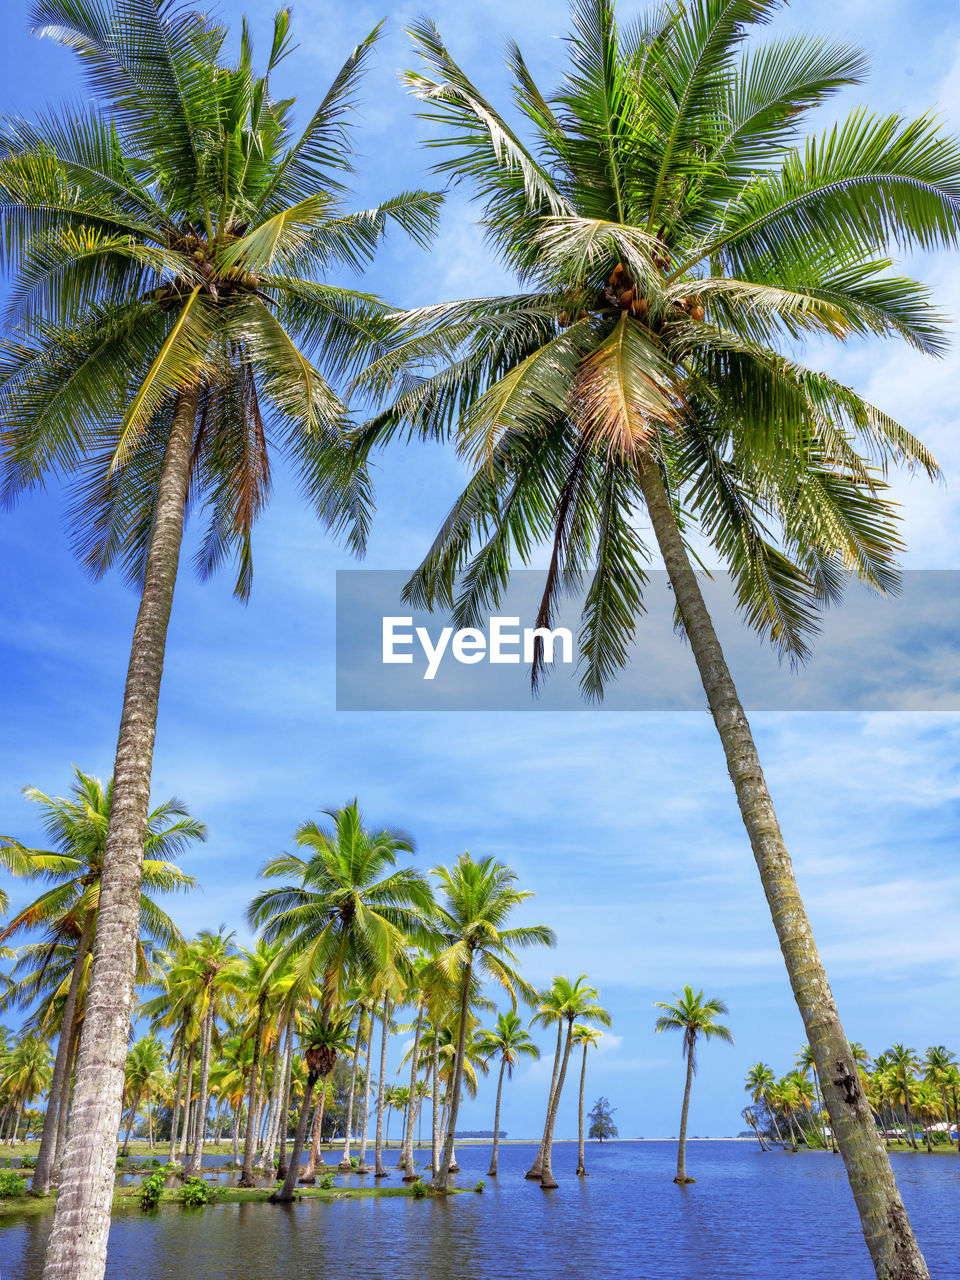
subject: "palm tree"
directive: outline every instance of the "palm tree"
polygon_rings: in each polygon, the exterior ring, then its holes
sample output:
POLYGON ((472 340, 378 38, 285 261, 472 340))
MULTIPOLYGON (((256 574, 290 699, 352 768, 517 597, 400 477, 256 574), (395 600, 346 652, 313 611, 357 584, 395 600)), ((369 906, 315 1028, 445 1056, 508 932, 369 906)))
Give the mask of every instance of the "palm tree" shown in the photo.
POLYGON ((128 1154, 130 1136, 142 1098, 146 1097, 148 1108, 150 1096, 162 1082, 164 1048, 154 1036, 148 1035, 137 1040, 128 1052, 126 1061, 124 1094, 128 1105, 128 1120, 121 1155, 128 1154))
POLYGON ((48 1090, 52 1073, 48 1044, 36 1035, 26 1035, 21 1037, 5 1059, 2 1079, 0 1085, 7 1100, 7 1105, 12 1108, 13 1120, 9 1139, 11 1146, 16 1141, 24 1108, 48 1090))
POLYGON ((550 1093, 540 1150, 540 1184, 543 1189, 555 1188, 557 1184, 552 1173, 552 1155, 553 1133, 573 1041, 574 1023, 578 1020, 598 1023, 604 1026, 610 1026, 609 1014, 597 1004, 598 991, 586 984, 586 975, 581 975, 572 983, 563 975, 554 979, 548 998, 540 1002, 551 1010, 548 1014, 536 1013, 533 1022, 558 1019, 560 1027, 565 1023, 567 1032, 555 1084, 550 1093))
POLYGON ((691 986, 685 984, 681 994, 674 993, 675 1004, 654 1001, 654 1006, 664 1011, 655 1023, 655 1032, 678 1031, 682 1034, 682 1056, 686 1057, 687 1065, 678 1147, 677 1172, 674 1180, 677 1184, 685 1185, 696 1181, 685 1174, 685 1147, 688 1113, 693 1076, 696 1070, 696 1048, 698 1040, 716 1039, 733 1045, 733 1036, 727 1027, 717 1022, 717 1018, 728 1013, 727 1005, 719 998, 705 998, 702 989, 695 994, 691 986))
MULTIPOLYGON (((802 1046, 796 1057, 796 1066, 801 1075, 806 1078, 811 1074, 816 1099, 820 1134, 824 1149, 827 1149, 827 1128, 825 1111, 821 1097, 819 1079, 812 1050, 808 1042, 802 1046)), ((834 1135, 831 1127, 829 1136, 831 1148, 835 1154, 837 1150, 834 1135)))
POLYGON ((497 1177, 501 1099, 504 1073, 511 1079, 514 1067, 519 1063, 521 1054, 539 1060, 540 1052, 538 1046, 532 1041, 519 1016, 513 1009, 499 1015, 494 1028, 481 1031, 476 1040, 477 1051, 485 1058, 499 1058, 500 1064, 496 1096, 492 1153, 488 1176, 497 1177))
POLYGON ((912 1105, 912 1096, 915 1092, 917 1083, 916 1073, 919 1068, 919 1063, 913 1049, 905 1047, 902 1043, 895 1043, 888 1051, 887 1056, 891 1100, 902 1107, 908 1142, 914 1150, 918 1150, 914 1128, 912 1105))
POLYGON ((776 1080, 773 1070, 768 1064, 761 1061, 750 1067, 745 1080, 745 1089, 750 1095, 755 1103, 762 1103, 766 1108, 769 1114, 779 1141, 783 1144, 783 1140, 777 1120, 776 1111, 771 1104, 771 1093, 775 1086, 776 1080))
MULTIPOLYGON (((956 1056, 945 1047, 946 1046, 929 1046, 924 1055, 922 1064, 924 1081, 937 1089, 941 1098, 942 1114, 949 1121, 950 1113, 947 1098, 947 1089, 951 1082, 956 1066, 956 1056)), ((948 1144, 953 1142, 948 1126, 948 1144)), ((960 1142, 960 1132, 958 1132, 958 1142, 960 1142)))
MULTIPOLYGON (((247 911, 251 926, 262 929, 265 940, 283 944, 279 959, 290 960, 299 983, 321 982, 322 1017, 328 1018, 345 996, 348 979, 369 983, 384 973, 405 970, 407 939, 420 937, 432 912, 432 895, 427 881, 411 868, 396 868, 398 852, 413 852, 413 840, 403 832, 367 830, 356 801, 340 809, 325 810, 333 825, 326 829, 311 821, 300 825, 294 839, 310 855, 306 858, 286 853, 269 861, 260 873, 269 878, 294 878, 284 886, 262 890, 247 911)), ((297 1172, 286 1180, 280 1198, 291 1199, 297 1172)), ((295 1171, 301 1151, 295 1143, 291 1166, 295 1171)))
POLYGON ((795 1154, 798 1150, 798 1145, 795 1120, 811 1109, 814 1097, 812 1084, 796 1069, 778 1082, 774 1096, 777 1103, 787 1119, 791 1138, 791 1149, 795 1154))
MULTIPOLYGON (((44 929, 47 949, 36 956, 39 964, 36 977, 43 977, 59 946, 65 943, 71 952, 58 1041, 42 1134, 30 1191, 35 1195, 46 1196, 62 1149, 69 1101, 69 1085, 85 1003, 80 1000, 98 916, 108 826, 114 792, 113 779, 105 784, 75 768, 75 779, 68 797, 50 796, 32 786, 24 789, 25 796, 39 807, 42 827, 54 846, 52 850, 29 848, 11 837, 0 837, 0 862, 18 876, 45 881, 54 885, 13 917, 0 937, 0 942, 19 933, 44 929)), ((147 814, 139 899, 138 968, 143 966, 141 938, 170 947, 182 938, 177 927, 153 900, 154 893, 187 891, 197 882, 173 864, 190 846, 206 839, 206 825, 192 818, 183 802, 173 797, 147 814)), ((24 1000, 31 1001, 37 993, 34 976, 23 985, 24 1000)))
POLYGON ((306 497, 359 548, 365 533, 364 483, 337 463, 345 406, 307 356, 315 348, 330 373, 339 376, 383 329, 374 299, 315 279, 328 268, 360 265, 370 257, 389 218, 421 241, 432 227, 437 200, 409 193, 358 215, 344 212, 342 175, 351 164, 346 117, 375 31, 354 51, 301 134, 295 133, 292 103, 271 96, 270 76, 292 47, 289 9, 278 13, 266 75, 254 75, 250 31, 244 23, 237 61, 225 62, 225 29, 187 4, 150 0, 32 0, 32 29, 76 50, 93 92, 93 104, 80 112, 0 122, 0 213, 13 280, 11 309, 16 326, 0 356, 0 415, 6 425, 0 449, 3 494, 9 501, 53 471, 76 480, 75 533, 85 564, 96 574, 118 561, 142 590, 117 740, 115 801, 108 839, 104 907, 96 943, 87 1026, 98 1053, 81 1052, 63 1185, 45 1265, 48 1279, 98 1280, 103 1272, 113 1174, 106 1156, 119 1116, 127 1022, 131 1003, 136 911, 163 656, 188 503, 206 507, 210 521, 197 558, 202 574, 234 556, 240 596, 250 591, 251 531, 270 490, 268 435, 298 471, 306 497))
MULTIPOLYGON (((549 628, 561 590, 587 584, 581 640, 584 692, 594 698, 627 659, 646 580, 639 510, 649 519, 716 725, 878 1276, 927 1276, 861 1088, 794 876, 749 726, 693 571, 684 536, 703 539, 730 570, 743 616, 794 658, 804 657, 822 604, 840 596, 847 571, 882 589, 894 580, 895 518, 871 462, 904 462, 936 475, 936 462, 912 435, 845 385, 795 360, 792 340, 805 334, 897 336, 926 353, 942 350, 943 329, 922 288, 888 273, 888 245, 954 244, 960 228, 960 148, 928 116, 915 122, 855 113, 822 140, 797 139, 803 114, 864 75, 865 59, 858 49, 801 34, 748 48, 748 28, 775 13, 780 0, 698 0, 659 8, 620 31, 611 0, 575 0, 568 79, 551 98, 540 91, 515 45, 507 55, 521 117, 534 139, 528 146, 454 60, 433 25, 421 20, 410 32, 425 66, 405 77, 423 107, 443 175, 473 188, 489 241, 526 292, 443 304, 411 314, 421 333, 370 364, 363 384, 392 402, 359 437, 359 453, 399 433, 444 438, 453 429, 472 475, 406 593, 418 607, 451 606, 459 627, 495 612, 515 558, 526 564, 548 538, 553 548, 537 625, 549 628), (420 359, 425 377, 409 379, 410 363, 420 359)), ((535 649, 534 678, 543 674, 544 646, 535 649)))
POLYGON ((585 1080, 588 1048, 592 1046, 596 1049, 602 1034, 599 1030, 579 1024, 573 1027, 572 1044, 582 1045, 583 1051, 580 1080, 578 1111, 578 1163, 576 1171, 578 1176, 586 1176, 584 1145, 584 1122, 585 1080))
POLYGON ((515 1006, 518 998, 532 1003, 536 992, 516 973, 514 948, 535 945, 554 945, 556 935, 545 925, 505 927, 510 915, 533 893, 515 889, 516 873, 491 858, 477 862, 464 852, 453 868, 437 867, 433 872, 440 882, 441 899, 435 906, 435 922, 441 945, 433 964, 458 990, 457 1042, 444 1147, 431 1184, 436 1191, 446 1191, 452 1162, 465 1062, 471 994, 476 978, 488 978, 506 990, 515 1006))

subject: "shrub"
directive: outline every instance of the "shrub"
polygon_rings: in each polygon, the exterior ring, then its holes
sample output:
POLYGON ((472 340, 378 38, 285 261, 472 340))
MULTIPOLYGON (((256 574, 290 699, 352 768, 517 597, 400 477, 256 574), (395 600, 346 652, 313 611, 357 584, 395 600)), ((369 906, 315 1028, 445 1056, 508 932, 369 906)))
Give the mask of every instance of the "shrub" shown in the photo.
POLYGON ((485 1186, 485 1181, 480 1179, 474 1188, 474 1191, 479 1194, 483 1193, 485 1186))
POLYGON ((182 1205, 190 1207, 204 1207, 213 1197, 215 1192, 202 1178, 191 1176, 186 1179, 180 1193, 180 1198, 182 1205))
POLYGON ((156 1208, 160 1201, 163 1189, 168 1176, 178 1171, 178 1167, 175 1163, 162 1166, 149 1176, 144 1178, 139 1191, 139 1205, 142 1210, 151 1210, 156 1208))
POLYGON ((0 1174, 0 1198, 8 1198, 25 1195, 27 1187, 26 1179, 12 1169, 1 1169, 0 1174))
POLYGON ((418 1177, 411 1185, 411 1190, 414 1198, 421 1199, 427 1195, 428 1190, 421 1177, 418 1177))
POLYGON ((335 1177, 333 1172, 328 1172, 327 1174, 323 1175, 318 1184, 321 1190, 333 1190, 335 1187, 335 1177))

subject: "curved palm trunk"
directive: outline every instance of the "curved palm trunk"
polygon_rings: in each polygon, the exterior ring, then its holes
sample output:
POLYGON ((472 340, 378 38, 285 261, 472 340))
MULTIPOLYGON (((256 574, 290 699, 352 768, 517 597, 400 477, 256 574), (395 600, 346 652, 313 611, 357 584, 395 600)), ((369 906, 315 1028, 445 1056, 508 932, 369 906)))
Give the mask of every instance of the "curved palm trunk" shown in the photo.
POLYGON ((238 1183, 239 1187, 255 1187, 253 1163, 256 1144, 259 1115, 258 1090, 259 1082, 259 1067, 261 1054, 263 1027, 265 1019, 266 1000, 262 997, 258 1002, 258 1011, 255 1031, 248 1097, 248 1112, 244 1146, 243 1169, 238 1183))
POLYGON ((488 1172, 488 1177, 497 1177, 497 1171, 499 1148, 499 1128, 503 1082, 507 1061, 506 1056, 502 1056, 496 1096, 494 1132, 490 1166, 488 1172))
MULTIPOLYGON (((382 1010, 381 1044, 376 1119, 375 1150, 375 1178, 388 1176, 383 1163, 383 1144, 384 1110, 386 1090, 387 1050, 389 1031, 389 997, 385 995, 382 1010)), ((419 1037, 419 1024, 413 1056, 415 1061, 419 1037)))
POLYGON ((689 1106, 692 1084, 694 1061, 693 1045, 689 1045, 687 1052, 687 1064, 685 1086, 682 1108, 678 1147, 677 1166, 677 1172, 673 1182, 683 1185, 691 1183, 696 1180, 687 1176, 685 1166, 685 1145, 689 1106))
POLYGON ((316 1168, 318 1163, 325 1164, 319 1157, 319 1149, 322 1136, 322 1126, 324 1114, 326 1097, 326 1086, 323 1087, 316 1111, 310 1150, 304 1173, 298 1180, 303 1185, 313 1185, 316 1181, 316 1168))
POLYGON ((293 1150, 287 1174, 281 1188, 273 1193, 270 1198, 270 1203, 288 1202, 293 1200, 306 1131, 316 1079, 312 1074, 308 1074, 307 1082, 295 1137, 293 1150))
POLYGON ((87 953, 93 937, 94 916, 91 910, 85 915, 61 1022, 61 1028, 51 1081, 48 1092, 48 1101, 35 1169, 31 1184, 31 1191, 36 1196, 46 1196, 49 1192, 51 1178, 55 1163, 56 1141, 61 1099, 69 1089, 69 1062, 78 996, 87 953))
POLYGON ((285 1180, 288 1172, 287 1147, 292 1080, 293 1032, 292 1017, 288 1030, 285 1056, 283 1093, 280 1118, 278 1176, 281 1180, 285 1180))
POLYGON ((63 1175, 45 1260, 43 1280, 103 1280, 114 1185, 116 1137, 120 1116, 135 972, 135 948, 138 935, 142 870, 158 704, 166 639, 178 568, 199 387, 193 386, 178 393, 161 471, 140 604, 132 641, 114 768, 114 788, 100 884, 97 925, 77 1074, 63 1165, 63 1175))
POLYGON ((578 1161, 576 1174, 582 1177, 588 1175, 585 1166, 584 1119, 585 1087, 585 1079, 587 1060, 587 1052, 588 1044, 584 1042, 579 1088, 578 1117, 578 1161))
POLYGON ((431 1184, 434 1190, 446 1191, 454 1158, 455 1131, 462 1085, 469 1004, 469 994, 472 966, 472 951, 464 970, 457 1049, 450 1104, 445 1146, 431 1184))
POLYGON ((188 1147, 193 1113, 192 1109, 193 1089, 196 1043, 192 1040, 189 1047, 185 1080, 185 1088, 183 1108, 183 1127, 178 1146, 177 1162, 181 1162, 187 1152, 188 1147))
POLYGON ((546 1127, 553 1101, 553 1096, 556 1089, 562 1051, 562 1039, 563 1029, 562 1020, 558 1020, 557 1042, 548 1097, 547 1116, 541 1141, 533 1164, 524 1176, 528 1180, 540 1180, 543 1166, 546 1127))
POLYGON ((844 1162, 878 1280, 928 1280, 929 1273, 916 1242, 886 1154, 877 1132, 813 937, 748 724, 673 515, 656 463, 648 459, 639 469, 639 483, 720 738, 794 992, 823 1088, 828 1112, 844 1162))
POLYGON ((431 1142, 431 1173, 435 1175, 439 1168, 440 1156, 440 1137, 441 1133, 440 1112, 441 1105, 440 1088, 439 1043, 438 1028, 435 1024, 433 1029, 434 1033, 431 1066, 433 1087, 432 1094, 432 1112, 431 1121, 432 1125, 431 1142))
POLYGON ((915 1132, 913 1115, 908 1096, 905 1090, 903 1111, 906 1130, 909 1143, 914 1151, 918 1151, 918 1146, 915 1132))
POLYGON ((552 1152, 553 1134, 571 1049, 573 1023, 570 1019, 565 1040, 562 1062, 548 1112, 543 1138, 543 1156, 541 1170, 541 1189, 552 1189, 558 1186, 552 1174, 552 1152))
POLYGON ((171 1136, 168 1163, 174 1163, 176 1154, 182 1090, 184 1077, 186 1024, 185 1019, 180 1032, 179 1041, 178 1069, 172 1109, 171 1124, 171 1136))
POLYGON ((240 1162, 238 1139, 242 1102, 238 1102, 234 1110, 232 1142, 233 1150, 233 1163, 234 1167, 239 1166, 240 1162))
POLYGON ((338 1171, 342 1173, 348 1173, 352 1171, 350 1156, 351 1135, 353 1120, 353 1112, 358 1065, 358 1060, 361 1041, 359 1026, 353 1055, 346 1116, 346 1129, 342 1156, 338 1166, 338 1171))
POLYGON ((9 1135, 9 1144, 11 1147, 15 1145, 18 1139, 18 1134, 24 1106, 24 1099, 22 1095, 18 1098, 11 1131, 9 1135))
POLYGON ((124 1141, 121 1153, 125 1157, 128 1153, 130 1135, 135 1118, 140 1099, 140 1091, 138 1090, 134 1096, 128 1116, 127 1124, 124 1141))
POLYGON ((201 1054, 201 1066, 199 1092, 196 1116, 196 1136, 186 1170, 187 1176, 196 1176, 200 1172, 204 1147, 208 1098, 211 1041, 214 1015, 214 1008, 211 1001, 204 1023, 201 1054))
POLYGON ((366 1165, 366 1156, 369 1116, 370 1090, 374 1028, 374 1020, 373 1013, 371 1008, 367 1046, 360 1142, 357 1173, 364 1173, 370 1172, 366 1165))
POLYGON ((753 1113, 749 1109, 745 1117, 753 1130, 758 1141, 762 1151, 769 1150, 761 1133, 753 1113))
POLYGON ((263 1158, 263 1164, 268 1171, 273 1169, 276 1144, 279 1128, 280 1102, 283 1088, 284 1044, 284 1024, 278 1027, 273 1060, 271 1090, 268 1112, 266 1146, 263 1158))
POLYGON ((55 1154, 53 1169, 58 1179, 66 1140, 67 1126, 73 1087, 72 1076, 83 1020, 75 1024, 70 1039, 64 1084, 61 1092, 57 1125, 55 1154))
POLYGON ((764 1100, 767 1106, 768 1111, 770 1115, 777 1138, 781 1145, 784 1145, 784 1140, 779 1125, 775 1109, 772 1107, 764 1094, 764 1100))
POLYGON ((417 1106, 416 1089, 424 1008, 422 999, 418 1004, 418 1014, 415 1029, 415 1037, 411 1057, 410 1096, 408 1102, 406 1128, 403 1147, 404 1170, 403 1182, 413 1182, 416 1178, 413 1157, 413 1120, 417 1106))

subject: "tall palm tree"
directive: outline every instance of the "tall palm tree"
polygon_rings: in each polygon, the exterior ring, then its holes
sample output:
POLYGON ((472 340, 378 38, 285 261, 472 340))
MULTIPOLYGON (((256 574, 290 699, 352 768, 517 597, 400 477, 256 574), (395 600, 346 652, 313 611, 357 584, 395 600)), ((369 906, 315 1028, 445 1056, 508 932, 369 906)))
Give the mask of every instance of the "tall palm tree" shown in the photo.
POLYGON ((685 1173, 685 1146, 688 1115, 693 1076, 696 1070, 696 1049, 698 1040, 716 1039, 729 1044, 734 1043, 730 1030, 715 1020, 729 1012, 726 1004, 718 998, 706 998, 702 990, 695 994, 691 986, 685 984, 681 994, 674 993, 674 1003, 654 1002, 654 1006, 664 1011, 655 1023, 655 1032, 678 1031, 682 1036, 682 1056, 686 1058, 687 1065, 678 1147, 677 1172, 674 1181, 682 1186, 696 1181, 685 1173))
MULTIPOLYGON (((332 824, 327 829, 310 820, 300 826, 294 838, 307 857, 286 853, 268 861, 260 873, 269 879, 289 878, 285 885, 260 891, 247 913, 252 927, 262 928, 264 939, 283 944, 279 959, 291 961, 299 984, 317 981, 321 984, 321 1016, 328 1018, 344 998, 349 979, 369 983, 383 973, 406 970, 406 941, 420 938, 433 910, 430 886, 416 870, 396 867, 398 852, 413 852, 413 840, 403 832, 367 830, 356 800, 347 806, 325 811, 332 824)), ((280 1198, 291 1199, 297 1172, 286 1180, 280 1198)), ((301 1151, 295 1143, 291 1166, 295 1171, 301 1151)))
POLYGON ((437 867, 433 872, 440 884, 440 896, 435 908, 435 924, 441 945, 434 963, 458 991, 457 1041, 444 1146, 432 1182, 433 1189, 446 1192, 453 1155, 465 1061, 471 994, 476 979, 487 978, 505 989, 515 1006, 518 998, 532 1004, 536 992, 515 972, 515 947, 555 944, 555 933, 545 925, 505 927, 512 913, 533 893, 515 888, 516 872, 490 858, 476 863, 468 853, 462 854, 453 868, 437 867))
MULTIPOLYGON (((801 1075, 805 1077, 812 1076, 812 1081, 816 1098, 820 1136, 825 1150, 827 1146, 827 1119, 821 1096, 819 1079, 812 1049, 809 1043, 805 1043, 795 1058, 797 1068, 801 1075)), ((829 1136, 831 1149, 836 1153, 835 1137, 831 1127, 829 1136)))
POLYGON ((17 1138, 23 1109, 49 1089, 52 1071, 48 1044, 37 1035, 23 1035, 10 1050, 3 1065, 3 1074, 0 1084, 13 1117, 9 1140, 12 1146, 17 1138))
POLYGON ((902 1107, 908 1143, 914 1150, 918 1150, 914 1126, 912 1101, 918 1082, 916 1074, 919 1068, 919 1063, 914 1050, 905 1046, 900 1042, 891 1046, 886 1055, 891 1100, 902 1107))
POLYGON ((780 1131, 775 1108, 771 1104, 771 1093, 776 1083, 776 1078, 772 1069, 768 1064, 761 1061, 751 1066, 745 1078, 745 1088, 755 1103, 763 1103, 769 1114, 779 1141, 783 1144, 783 1139, 780 1131))
MULTIPOLYGON (((35 787, 24 788, 24 795, 39 807, 41 825, 54 846, 52 850, 29 848, 11 837, 0 837, 0 863, 22 878, 52 882, 53 886, 13 916, 0 937, 0 942, 19 933, 43 930, 50 952, 36 955, 39 966, 35 976, 43 977, 57 947, 65 943, 72 952, 44 1124, 30 1191, 36 1195, 47 1196, 65 1132, 70 1077, 78 1043, 80 999, 98 916, 108 828, 114 793, 113 779, 106 783, 75 768, 75 779, 68 797, 50 796, 35 787)), ((197 883, 174 863, 190 846, 206 839, 206 826, 192 817, 183 802, 173 797, 147 814, 139 898, 138 953, 145 939, 168 947, 182 938, 178 928, 154 901, 154 894, 189 890, 197 883)), ((26 1001, 38 994, 32 977, 22 988, 26 1001)), ((144 956, 137 954, 137 966, 142 969, 144 956)))
POLYGON ((576 1171, 577 1175, 582 1177, 588 1174, 585 1166, 584 1133, 585 1080, 587 1061, 587 1051, 591 1046, 596 1049, 602 1034, 598 1029, 579 1024, 573 1027, 572 1044, 582 1046, 583 1052, 580 1079, 578 1109, 578 1163, 576 1171))
POLYGON ((86 110, 0 122, 0 218, 13 277, 11 313, 16 327, 0 355, 0 487, 8 501, 54 472, 76 481, 75 528, 82 559, 95 574, 118 560, 141 589, 113 772, 117 780, 87 1021, 89 1050, 82 1046, 63 1185, 45 1265, 47 1279, 99 1280, 103 1273, 113 1176, 106 1155, 119 1119, 139 881, 163 658, 187 505, 206 506, 210 521, 197 558, 202 574, 234 556, 241 596, 251 588, 251 530, 270 492, 270 438, 298 472, 304 493, 328 523, 363 544, 364 484, 337 464, 345 406, 309 358, 315 350, 328 373, 338 377, 382 330, 377 303, 365 295, 317 282, 324 271, 369 260, 389 218, 421 241, 433 224, 436 198, 409 193, 359 214, 344 211, 342 173, 350 167, 347 115, 376 31, 355 49, 302 132, 295 131, 292 103, 272 95, 271 75, 292 48, 289 9, 278 13, 265 76, 255 75, 250 30, 243 24, 238 57, 226 61, 225 28, 181 0, 32 0, 32 29, 76 51, 94 96, 86 110))
POLYGON ((501 1099, 504 1075, 511 1079, 514 1067, 519 1063, 521 1054, 539 1060, 540 1050, 530 1037, 519 1016, 514 1010, 499 1014, 494 1028, 483 1030, 477 1036, 476 1047, 479 1054, 486 1058, 499 1058, 500 1064, 496 1096, 492 1152, 488 1176, 496 1178, 499 1152, 501 1099))
MULTIPOLYGON (((421 335, 371 363, 363 384, 392 402, 360 437, 360 453, 397 433, 444 438, 452 428, 472 475, 406 593, 416 605, 452 607, 458 626, 475 625, 497 607, 513 561, 529 562, 546 539, 553 547, 537 624, 549 627, 560 591, 587 583, 581 640, 584 693, 595 698, 626 660, 643 595, 646 552, 637 513, 649 519, 718 731, 877 1273, 884 1279, 928 1276, 855 1071, 747 722, 692 566, 686 538, 701 535, 731 573, 743 616, 794 657, 803 658, 822 603, 840 596, 847 571, 882 589, 894 580, 895 519, 872 463, 903 462, 936 475, 936 462, 918 440, 847 386, 795 360, 792 340, 805 335, 898 337, 924 352, 942 350, 943 329, 920 286, 889 274, 888 245, 953 245, 960 230, 960 148, 928 115, 917 122, 856 112, 822 139, 799 139, 804 113, 863 77, 866 61, 860 50, 804 34, 748 45, 746 35, 780 8, 780 0, 698 0, 661 6, 619 30, 612 0, 574 0, 567 80, 552 97, 541 93, 515 45, 507 56, 529 145, 458 65, 431 24, 422 20, 410 31, 424 66, 406 75, 439 151, 438 172, 473 189, 489 241, 526 292, 443 304, 413 314, 421 335), (419 359, 424 377, 409 380, 410 362, 419 359)), ((544 648, 535 650, 534 676, 542 675, 544 648)))
POLYGON ((125 1072, 125 1097, 128 1107, 128 1120, 121 1152, 124 1156, 128 1153, 130 1136, 141 1101, 146 1097, 148 1109, 151 1095, 163 1081, 163 1046, 152 1034, 139 1038, 128 1051, 125 1072))
POLYGON ((799 1071, 794 1070, 778 1082, 774 1095, 776 1103, 786 1117, 791 1137, 791 1150, 795 1153, 799 1150, 795 1122, 812 1109, 814 1094, 812 1085, 799 1071))
POLYGON ((282 943, 276 940, 258 939, 254 948, 245 952, 242 982, 244 990, 244 1002, 250 1013, 248 1033, 251 1037, 253 1050, 248 1087, 248 1106, 242 1170, 238 1185, 242 1187, 255 1187, 254 1159, 259 1131, 260 1109, 258 1101, 263 1090, 263 1083, 260 1070, 268 1024, 287 994, 288 987, 280 960, 283 949, 282 943))
MULTIPOLYGON (((933 1086, 938 1090, 941 1099, 943 1116, 949 1121, 950 1112, 947 1097, 947 1090, 951 1083, 956 1066, 956 1056, 943 1045, 927 1047, 922 1064, 924 1081, 933 1086)), ((953 1141, 948 1127, 948 1143, 953 1141)), ((960 1132, 958 1132, 958 1143, 960 1143, 960 1132)))
MULTIPOLYGON (((598 991, 586 983, 586 975, 582 974, 573 982, 562 975, 554 979, 551 989, 551 1005, 558 1010, 561 1023, 566 1025, 566 1035, 555 1086, 551 1089, 541 1144, 540 1186, 544 1189, 556 1188, 557 1184, 552 1173, 552 1156, 553 1134, 573 1041, 574 1022, 581 1021, 597 1023, 603 1026, 610 1026, 610 1016, 598 1003, 598 991)), ((541 1020, 542 1015, 537 1013, 533 1021, 541 1020)))
POLYGON ((325 1007, 322 1012, 315 1012, 304 1024, 301 1031, 301 1041, 307 1076, 289 1168, 282 1187, 270 1197, 272 1203, 287 1202, 293 1199, 313 1093, 319 1079, 326 1081, 334 1069, 338 1057, 343 1051, 349 1032, 349 1025, 332 1017, 332 1009, 325 1007))

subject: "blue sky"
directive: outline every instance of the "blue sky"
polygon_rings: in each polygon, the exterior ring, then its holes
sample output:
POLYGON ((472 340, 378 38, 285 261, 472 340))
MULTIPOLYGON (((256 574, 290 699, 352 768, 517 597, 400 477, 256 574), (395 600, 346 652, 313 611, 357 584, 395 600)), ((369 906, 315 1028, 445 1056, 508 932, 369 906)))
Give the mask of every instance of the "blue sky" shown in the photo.
MULTIPOLYGON (((334 578, 350 561, 322 535, 281 474, 257 540, 255 595, 247 608, 233 602, 227 576, 202 586, 183 572, 171 622, 154 777, 155 799, 178 793, 211 828, 208 843, 187 863, 205 890, 171 905, 184 930, 241 924, 261 861, 286 846, 296 823, 357 795, 371 822, 396 823, 415 832, 424 869, 469 851, 507 861, 536 895, 524 913, 557 929, 558 949, 528 956, 524 969, 533 982, 585 971, 599 987, 615 1023, 591 1063, 587 1094, 611 1097, 624 1136, 675 1134, 682 1085, 678 1044, 653 1036, 654 1002, 687 981, 727 1000, 737 1046, 706 1049, 694 1095, 691 1133, 724 1134, 741 1129, 742 1074, 760 1056, 786 1072, 803 1037, 715 733, 706 713, 336 713, 334 709, 334 578)), ((918 1047, 955 1038, 960 879, 955 856, 960 789, 960 720, 954 713, 807 713, 756 714, 759 747, 848 1033, 876 1053, 896 1039, 918 1047)), ((90 584, 71 557, 58 494, 51 490, 0 516, 3 607, 0 613, 0 832, 39 842, 40 833, 19 789, 27 782, 58 793, 68 787, 71 763, 106 776, 110 769, 135 598, 117 579, 90 584)), ((960 129, 960 15, 956 4, 816 0, 784 12, 777 29, 799 25, 864 41, 874 58, 870 82, 821 113, 824 124, 854 103, 912 114, 934 107, 960 129)), ((911 568, 956 569, 960 510, 950 483, 960 470, 960 363, 955 350, 938 364, 865 342, 823 360, 928 441, 946 470, 945 486, 898 480, 911 568)), ((424 5, 396 5, 365 90, 357 205, 367 205, 404 186, 431 185, 412 110, 396 79, 408 59, 402 29, 424 5)), ((565 4, 478 0, 470 6, 436 0, 426 7, 460 59, 499 102, 507 100, 498 51, 507 35, 516 35, 536 75, 550 85, 562 60, 565 4)), ((482 245, 469 205, 454 191, 430 253, 388 240, 366 285, 402 305, 499 291, 507 282, 482 245)), ((366 566, 406 570, 418 561, 457 488, 459 467, 447 452, 422 448, 390 451, 377 464, 378 517, 366 566)), ((301 49, 283 66, 282 89, 310 107, 351 45, 385 15, 379 4, 304 0, 293 14, 301 49)), ((67 52, 26 37, 26 4, 9 0, 0 55, 1 108, 26 112, 81 91, 67 52)), ((503 1128, 520 1137, 540 1127, 549 1063, 521 1068, 504 1101, 503 1128)), ((960 266, 944 254, 913 263, 950 313, 958 312, 960 266)), ((266 44, 272 6, 231 0, 219 8, 232 21, 246 11, 266 44)), ((463 1111, 464 1128, 491 1125, 493 1081, 463 1111)), ((560 1135, 576 1132, 573 1089, 559 1117, 560 1135)))

